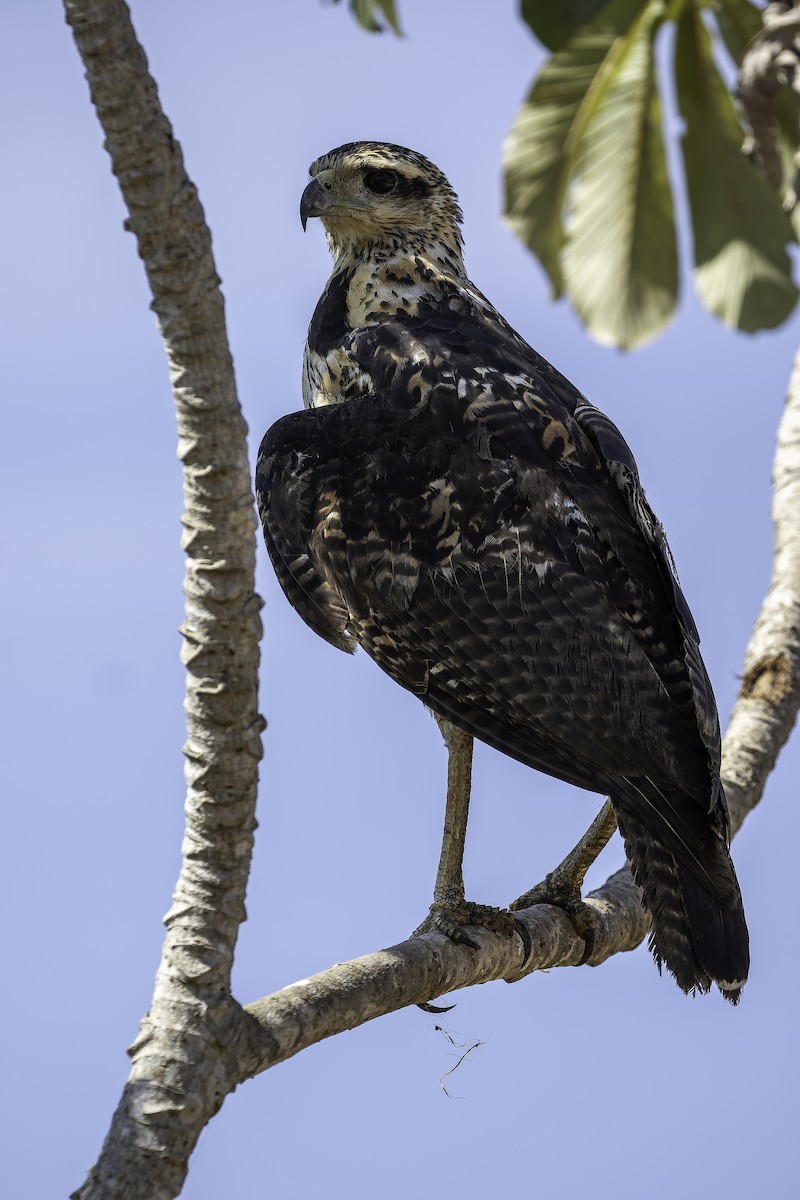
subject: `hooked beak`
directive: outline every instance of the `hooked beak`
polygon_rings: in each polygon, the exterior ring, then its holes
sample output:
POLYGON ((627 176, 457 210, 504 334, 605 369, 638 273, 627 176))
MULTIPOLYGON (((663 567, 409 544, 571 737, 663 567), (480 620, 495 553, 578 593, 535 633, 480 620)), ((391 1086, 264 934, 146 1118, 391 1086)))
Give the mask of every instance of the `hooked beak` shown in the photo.
POLYGON ((330 178, 332 171, 322 171, 309 182, 302 194, 300 205, 300 214, 302 226, 305 232, 308 217, 320 216, 334 205, 334 200, 330 190, 331 183, 330 178))

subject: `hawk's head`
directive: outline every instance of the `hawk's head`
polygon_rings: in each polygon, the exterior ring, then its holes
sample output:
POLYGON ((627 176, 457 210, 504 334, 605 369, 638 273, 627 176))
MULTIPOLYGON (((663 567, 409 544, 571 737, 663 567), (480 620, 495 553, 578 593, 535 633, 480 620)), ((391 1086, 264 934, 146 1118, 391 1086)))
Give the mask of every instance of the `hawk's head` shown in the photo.
POLYGON ((358 142, 344 145, 318 158, 309 169, 312 179, 303 192, 300 209, 303 227, 311 215, 322 218, 334 256, 344 251, 364 254, 379 246, 400 249, 442 244, 460 257, 462 241, 459 227, 462 217, 457 198, 445 175, 425 157, 401 146, 375 142, 358 142))

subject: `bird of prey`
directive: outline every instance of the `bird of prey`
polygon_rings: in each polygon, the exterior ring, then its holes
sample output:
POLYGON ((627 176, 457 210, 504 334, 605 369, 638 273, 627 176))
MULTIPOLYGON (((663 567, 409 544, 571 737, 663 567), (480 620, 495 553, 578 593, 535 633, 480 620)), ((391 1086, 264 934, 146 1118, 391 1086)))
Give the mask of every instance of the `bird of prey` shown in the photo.
MULTIPOLYGON (((273 424, 261 444, 255 485, 267 547, 287 599, 316 633, 341 650, 363 647, 383 670, 422 700, 442 722, 451 751, 451 789, 469 789, 468 759, 456 753, 474 737, 540 771, 608 796, 651 922, 651 950, 685 992, 708 991, 712 982, 735 1004, 749 969, 748 935, 736 873, 730 858, 727 807, 720 779, 720 735, 714 696, 661 524, 646 501, 632 453, 614 424, 511 328, 465 274, 458 199, 444 174, 422 155, 392 144, 357 141, 317 158, 301 200, 301 219, 321 217, 335 264, 310 323, 303 370, 304 408, 273 424)), ((438 891, 443 928, 456 935, 465 910, 481 924, 480 906, 461 907, 463 828, 444 842, 438 891)))

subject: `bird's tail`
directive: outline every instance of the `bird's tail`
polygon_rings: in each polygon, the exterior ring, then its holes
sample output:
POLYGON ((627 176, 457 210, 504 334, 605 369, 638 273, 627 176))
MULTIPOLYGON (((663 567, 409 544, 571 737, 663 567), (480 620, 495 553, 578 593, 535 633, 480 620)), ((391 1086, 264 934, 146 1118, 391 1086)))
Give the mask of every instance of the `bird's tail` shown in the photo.
POLYGON ((749 971, 749 938, 739 886, 724 836, 720 834, 713 816, 676 790, 657 787, 649 780, 636 780, 636 797, 626 793, 612 798, 634 878, 643 893, 643 901, 653 921, 649 944, 659 969, 665 965, 684 992, 707 992, 714 982, 728 1001, 736 1005, 749 971), (641 818, 643 810, 647 815, 646 823, 641 818))

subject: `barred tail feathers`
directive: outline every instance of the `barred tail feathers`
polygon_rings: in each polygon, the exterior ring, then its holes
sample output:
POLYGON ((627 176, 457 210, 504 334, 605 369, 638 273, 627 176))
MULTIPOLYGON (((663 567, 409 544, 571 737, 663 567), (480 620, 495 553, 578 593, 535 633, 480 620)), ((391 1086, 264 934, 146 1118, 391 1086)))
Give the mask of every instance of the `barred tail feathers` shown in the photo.
MULTIPOLYGON (((695 840, 690 855, 683 854, 674 836, 664 838, 662 829, 655 829, 648 813, 647 825, 631 810, 630 795, 614 799, 620 829, 636 883, 642 889, 644 904, 653 920, 649 944, 659 969, 665 965, 683 991, 706 993, 714 982, 727 1000, 736 1005, 749 970, 749 939, 737 877, 723 840, 714 831, 711 818, 707 813, 705 838, 695 840)), ((660 789, 648 786, 662 798, 660 789)))

